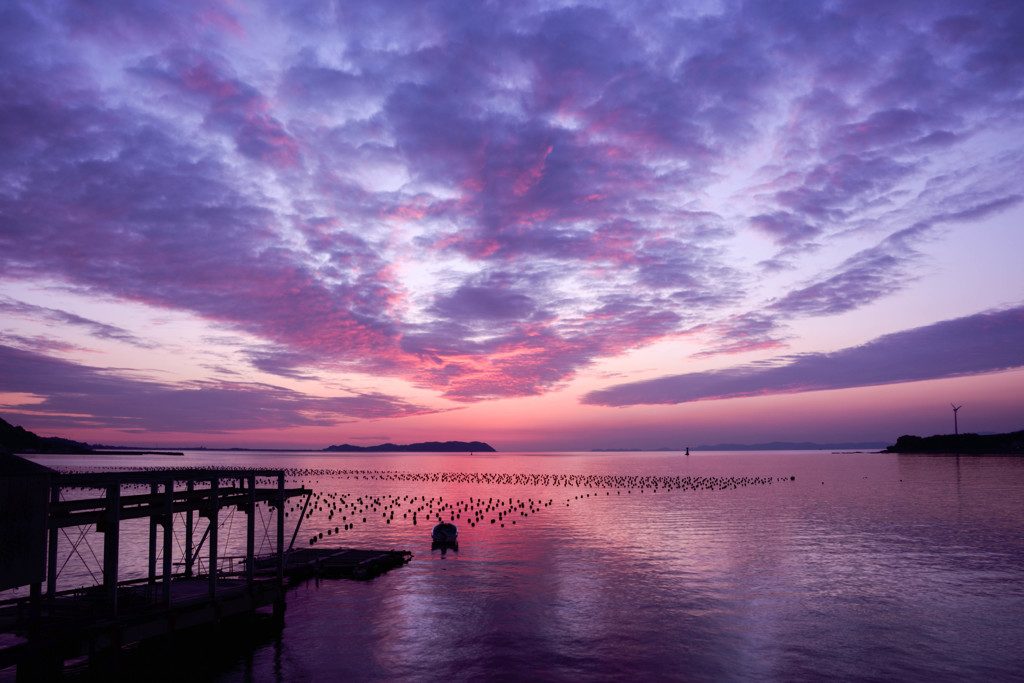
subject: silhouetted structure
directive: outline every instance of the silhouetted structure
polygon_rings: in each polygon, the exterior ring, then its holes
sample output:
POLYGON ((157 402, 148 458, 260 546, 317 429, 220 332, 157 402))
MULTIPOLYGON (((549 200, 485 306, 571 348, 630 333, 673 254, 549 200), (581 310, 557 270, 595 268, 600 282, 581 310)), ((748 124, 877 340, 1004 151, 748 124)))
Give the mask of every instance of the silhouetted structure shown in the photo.
POLYGON ((120 647, 202 626, 213 626, 225 619, 252 617, 258 608, 273 606, 274 618, 283 620, 285 560, 285 501, 293 496, 305 496, 307 505, 312 492, 306 488, 285 489, 283 471, 201 470, 60 474, 9 454, 0 458, 1 557, 0 589, 29 587, 30 596, 0 606, 0 632, 23 639, 0 648, 0 668, 17 663, 19 680, 49 679, 59 674, 64 660, 85 655, 115 664, 120 647), (68 549, 66 529, 81 528, 80 538, 92 528, 102 535, 102 584, 58 592, 57 581, 61 567, 58 554, 78 553, 77 542, 68 549), (132 520, 149 520, 148 576, 133 580, 118 580, 122 523, 132 520), (218 520, 221 510, 234 508, 247 516, 245 554, 242 558, 219 557, 218 520), (263 504, 272 509, 277 533, 271 556, 258 565, 255 544, 257 506, 263 504), (185 527, 179 572, 174 573, 175 519, 185 527), (194 538, 198 519, 207 520, 202 538, 194 538), (239 571, 233 571, 234 559, 241 559, 239 571), (200 555, 205 546, 205 576, 200 555))

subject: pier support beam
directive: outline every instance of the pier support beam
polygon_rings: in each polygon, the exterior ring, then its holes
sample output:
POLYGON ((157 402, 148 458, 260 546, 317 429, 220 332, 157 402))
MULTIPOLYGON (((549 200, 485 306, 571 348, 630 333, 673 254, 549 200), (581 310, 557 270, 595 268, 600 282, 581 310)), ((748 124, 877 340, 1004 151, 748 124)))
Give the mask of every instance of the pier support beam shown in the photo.
POLYGON ((218 554, 218 538, 219 486, 219 479, 215 477, 210 482, 210 497, 208 517, 209 527, 209 598, 216 598, 218 554))
POLYGON ((284 522, 286 495, 285 497, 284 474, 279 472, 278 478, 277 513, 277 559, 278 563, 277 574, 278 581, 283 583, 284 577, 285 556, 284 541, 284 531, 285 527, 284 522))
POLYGON ((256 488, 256 478, 254 474, 241 481, 248 483, 246 509, 247 515, 246 576, 247 584, 251 589, 254 578, 255 538, 256 488))
MULTIPOLYGON (((48 598, 52 600, 56 597, 57 559, 60 528, 47 523, 48 543, 47 572, 46 574, 47 584, 46 593, 48 598)), ((50 498, 51 503, 59 503, 61 486, 55 485, 51 487, 50 498)))
MULTIPOLYGON (((194 512, 190 506, 186 513, 185 548, 185 578, 192 578, 194 573, 193 544, 194 512)), ((186 490, 190 495, 194 490, 194 480, 190 478, 187 482, 187 486, 186 490)))
MULTIPOLYGON (((149 544, 148 567, 148 582, 151 587, 155 585, 157 577, 156 565, 157 563, 157 535, 160 519, 156 516, 149 517, 149 544)), ((159 491, 159 485, 156 481, 150 484, 150 491, 151 495, 156 496, 159 491)))
POLYGON ((104 535, 103 563, 104 567, 103 575, 104 587, 109 612, 111 616, 117 616, 118 600, 118 563, 119 559, 120 495, 121 485, 119 479, 107 486, 107 505, 101 531, 104 535))
POLYGON ((165 494, 163 520, 163 580, 161 600, 164 606, 169 608, 171 599, 171 584, 173 572, 173 535, 174 513, 174 479, 169 477, 165 484, 165 494))

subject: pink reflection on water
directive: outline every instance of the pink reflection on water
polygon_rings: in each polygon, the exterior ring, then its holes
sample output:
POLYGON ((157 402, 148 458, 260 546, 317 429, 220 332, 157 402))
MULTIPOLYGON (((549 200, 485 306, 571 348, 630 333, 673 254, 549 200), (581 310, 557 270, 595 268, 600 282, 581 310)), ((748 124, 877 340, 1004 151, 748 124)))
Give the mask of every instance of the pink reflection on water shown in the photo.
POLYGON ((276 649, 260 650, 251 666, 261 680, 400 679, 404 680, 473 679, 506 675, 511 678, 587 679, 812 680, 828 677, 889 679, 898 670, 917 680, 953 680, 969 671, 983 670, 998 678, 1019 669, 1018 649, 999 644, 1020 642, 1021 576, 1024 468, 1019 459, 965 458, 788 452, 682 456, 671 454, 557 454, 328 456, 322 454, 185 456, 197 462, 239 467, 236 458, 288 468, 293 483, 307 485, 318 493, 318 505, 304 523, 298 542, 331 526, 318 545, 411 549, 413 562, 366 583, 337 580, 305 583, 289 593, 286 626, 276 649), (427 513, 461 514, 459 551, 431 550, 427 513), (690 481, 772 478, 770 483, 690 488, 665 487, 665 481, 688 477, 690 481), (343 497, 347 505, 362 499, 354 528, 333 534, 343 497), (485 523, 465 523, 490 506, 485 523), (416 506, 417 524, 406 515, 416 506), (634 485, 599 486, 604 481, 634 485))

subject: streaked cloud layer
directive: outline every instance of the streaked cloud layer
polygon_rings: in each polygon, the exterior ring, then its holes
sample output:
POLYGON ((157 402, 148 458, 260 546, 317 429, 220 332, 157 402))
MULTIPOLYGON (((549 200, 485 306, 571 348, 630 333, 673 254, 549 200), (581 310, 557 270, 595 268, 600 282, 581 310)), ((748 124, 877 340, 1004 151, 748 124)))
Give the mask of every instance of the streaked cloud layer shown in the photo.
POLYGON ((1024 275, 1000 265, 1000 254, 1021 252, 1024 187, 1024 7, 1017 3, 909 2, 507 3, 141 2, 117 8, 93 2, 7 2, 0 23, 0 360, 8 370, 0 378, 0 413, 24 415, 26 425, 70 423, 142 433, 208 433, 323 426, 392 418, 396 431, 410 416, 440 415, 497 401, 564 394, 566 406, 648 404, 936 379, 1019 368, 1024 275), (970 325, 999 319, 1004 332, 976 354, 944 354, 947 336, 965 352, 970 325), (976 270, 950 308, 922 306, 943 274, 959 275, 976 270), (826 320, 858 342, 823 341, 812 331, 826 320), (903 374, 888 369, 912 343, 924 345, 903 374), (655 348, 668 349, 648 368, 629 361, 655 348), (870 336, 855 325, 877 310, 870 336), (160 406, 190 404, 197 410, 162 412, 160 406), (227 407, 220 423, 207 404, 227 407), (978 252, 962 253, 965 233, 978 252))
POLYGON ((862 345, 824 353, 811 353, 780 359, 776 363, 661 377, 656 379, 623 384, 592 392, 583 397, 583 402, 599 405, 672 404, 702 400, 746 397, 771 394, 852 388, 990 373, 1024 366, 1024 307, 990 314, 982 314, 906 331, 889 334, 862 345))

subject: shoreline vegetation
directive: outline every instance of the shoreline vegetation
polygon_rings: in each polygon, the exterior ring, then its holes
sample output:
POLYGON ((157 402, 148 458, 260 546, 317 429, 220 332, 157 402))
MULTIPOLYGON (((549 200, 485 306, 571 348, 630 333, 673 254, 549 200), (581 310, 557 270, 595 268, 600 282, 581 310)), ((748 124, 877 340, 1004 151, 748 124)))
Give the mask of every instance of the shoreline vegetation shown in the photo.
POLYGON ((922 437, 911 435, 904 435, 899 437, 896 444, 888 447, 884 452, 909 454, 914 453, 981 455, 1024 455, 1024 430, 1009 433, 980 435, 973 433, 922 437))
POLYGON ((33 453, 56 454, 96 454, 95 450, 87 444, 58 437, 41 437, 19 426, 14 426, 0 418, 0 453, 33 453))

